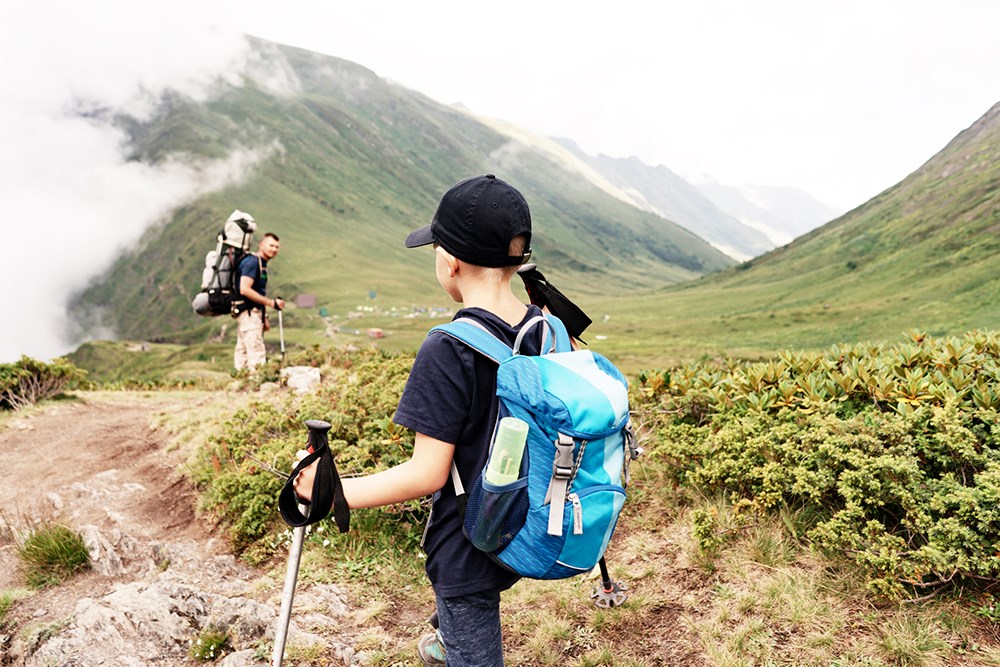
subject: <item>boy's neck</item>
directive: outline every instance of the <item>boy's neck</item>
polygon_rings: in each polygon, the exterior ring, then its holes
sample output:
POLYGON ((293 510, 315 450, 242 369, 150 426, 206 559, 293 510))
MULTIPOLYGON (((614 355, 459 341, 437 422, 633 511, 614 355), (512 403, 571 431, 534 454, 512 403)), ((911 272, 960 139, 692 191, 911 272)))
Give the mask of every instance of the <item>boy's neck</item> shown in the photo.
POLYGON ((462 289, 462 305, 466 308, 479 308, 491 312, 512 326, 519 324, 524 318, 527 306, 518 299, 511 289, 509 282, 498 284, 475 282, 462 289))

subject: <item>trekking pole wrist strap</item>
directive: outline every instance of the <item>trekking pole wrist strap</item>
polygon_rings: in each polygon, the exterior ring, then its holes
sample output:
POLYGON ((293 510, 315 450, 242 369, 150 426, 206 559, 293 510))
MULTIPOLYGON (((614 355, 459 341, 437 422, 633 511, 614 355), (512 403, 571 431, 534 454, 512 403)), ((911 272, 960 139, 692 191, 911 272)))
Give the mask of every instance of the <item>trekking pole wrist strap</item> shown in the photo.
POLYGON ((317 523, 326 517, 332 510, 335 523, 342 534, 348 532, 350 520, 349 507, 343 492, 343 487, 332 456, 328 446, 324 446, 302 458, 289 476, 279 495, 279 509, 283 519, 292 527, 300 527, 317 523), (319 459, 312 489, 312 499, 305 515, 298 507, 301 501, 294 492, 294 481, 300 472, 319 459))

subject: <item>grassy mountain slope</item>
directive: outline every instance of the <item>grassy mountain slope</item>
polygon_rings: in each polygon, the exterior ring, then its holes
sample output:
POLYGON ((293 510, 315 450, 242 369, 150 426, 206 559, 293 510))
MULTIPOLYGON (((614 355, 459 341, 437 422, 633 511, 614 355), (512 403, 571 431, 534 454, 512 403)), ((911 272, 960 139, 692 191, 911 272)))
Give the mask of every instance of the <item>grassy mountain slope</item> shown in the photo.
POLYGON ((401 247, 407 231, 430 220, 441 193, 460 178, 490 171, 520 187, 533 210, 535 257, 547 274, 577 294, 609 289, 619 293, 686 280, 731 265, 732 261, 686 230, 615 199, 546 156, 491 129, 466 112, 441 105, 413 91, 390 84, 354 63, 253 39, 255 55, 269 74, 237 86, 221 84, 217 95, 203 104, 182 98, 168 99, 152 122, 121 119, 131 138, 135 159, 152 163, 172 158, 219 158, 237 148, 256 147, 272 152, 242 184, 202 198, 179 211, 160 228, 150 231, 141 245, 126 252, 109 271, 80 295, 73 310, 79 320, 96 314, 120 336, 200 341, 225 318, 207 321, 192 315, 189 302, 199 286, 203 260, 224 220, 234 208, 251 212, 258 221, 259 230, 279 233, 283 249, 271 268, 271 288, 285 297, 312 292, 332 310, 351 309, 375 289, 382 304, 448 305, 434 280, 431 255, 401 247), (284 95, 258 82, 284 80, 284 95))
POLYGON ((598 306, 613 317, 606 327, 609 349, 613 355, 655 361, 723 351, 754 356, 784 347, 823 347, 842 340, 891 339, 912 328, 939 335, 996 327, 1000 321, 1000 276, 996 261, 1000 246, 1000 103, 910 176, 846 215, 766 255, 726 271, 674 288, 654 291, 627 301, 606 299, 598 306))

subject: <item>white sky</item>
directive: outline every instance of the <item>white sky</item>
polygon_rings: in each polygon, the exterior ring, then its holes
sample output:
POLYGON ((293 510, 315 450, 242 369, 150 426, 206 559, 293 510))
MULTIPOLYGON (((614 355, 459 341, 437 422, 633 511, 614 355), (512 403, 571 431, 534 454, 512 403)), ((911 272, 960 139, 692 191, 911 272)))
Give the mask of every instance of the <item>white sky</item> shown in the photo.
POLYGON ((247 32, 347 59, 446 103, 462 102, 474 112, 515 122, 538 133, 573 138, 586 152, 638 158, 693 177, 705 172, 728 184, 795 185, 839 210, 855 207, 906 176, 1000 100, 1000 3, 995 0, 841 0, 821 3, 798 0, 737 0, 576 2, 536 0, 498 2, 307 2, 291 0, 274 13, 258 8, 243 16, 247 32))
POLYGON ((218 74, 239 70, 244 63, 242 32, 344 58, 445 103, 462 102, 475 113, 511 121, 539 134, 571 137, 588 153, 637 158, 693 178, 706 173, 725 183, 798 187, 839 210, 852 208, 905 177, 1000 100, 1000 3, 995 0, 843 0, 822 3, 799 0, 721 0, 585 2, 581 0, 390 2, 383 0, 217 0, 138 3, 121 0, 32 0, 0 10, 0 229, 13 236, 13 251, 5 259, 10 295, 5 295, 8 316, 0 327, 0 363, 24 354, 45 358, 68 351, 64 303, 150 225, 167 218, 175 207, 212 188, 241 177, 263 155, 252 150, 215 163, 146 166, 124 160, 122 135, 104 122, 79 117, 72 109, 145 111, 166 87, 204 98, 218 74))

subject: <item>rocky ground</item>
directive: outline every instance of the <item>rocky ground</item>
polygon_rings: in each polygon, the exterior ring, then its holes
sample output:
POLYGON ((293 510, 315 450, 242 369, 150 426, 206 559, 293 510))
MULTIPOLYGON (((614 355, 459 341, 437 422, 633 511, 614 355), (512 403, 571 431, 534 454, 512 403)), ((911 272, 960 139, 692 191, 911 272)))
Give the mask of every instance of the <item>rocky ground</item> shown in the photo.
MULTIPOLYGON (((196 494, 179 469, 187 455, 183 444, 155 424, 160 413, 191 408, 190 399, 161 394, 85 395, 80 400, 61 402, 0 422, 0 591, 22 591, 0 630, 0 664, 27 666, 172 666, 196 664, 189 656, 191 644, 206 627, 227 628, 234 646, 220 664, 229 667, 270 664, 269 644, 276 626, 284 572, 257 570, 237 562, 213 527, 195 514, 196 494), (93 568, 61 585, 38 591, 26 591, 13 534, 41 520, 58 520, 83 533, 91 552, 93 568)), ((315 647, 315 652, 346 665, 362 663, 363 656, 355 653, 346 617, 350 614, 346 591, 334 585, 301 585, 297 592, 288 645, 315 647)))

